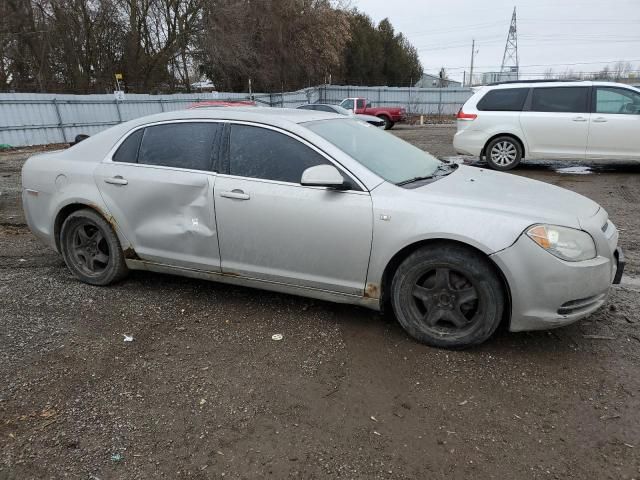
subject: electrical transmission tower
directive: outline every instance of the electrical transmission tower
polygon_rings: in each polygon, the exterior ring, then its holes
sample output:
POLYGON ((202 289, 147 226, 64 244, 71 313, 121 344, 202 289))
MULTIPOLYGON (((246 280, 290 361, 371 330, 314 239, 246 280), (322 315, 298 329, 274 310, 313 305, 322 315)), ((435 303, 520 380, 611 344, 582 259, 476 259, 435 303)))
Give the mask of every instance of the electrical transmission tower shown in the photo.
POLYGON ((504 80, 518 80, 519 74, 519 63, 517 41, 516 7, 514 7, 511 22, 503 56, 501 68, 501 75, 504 80))

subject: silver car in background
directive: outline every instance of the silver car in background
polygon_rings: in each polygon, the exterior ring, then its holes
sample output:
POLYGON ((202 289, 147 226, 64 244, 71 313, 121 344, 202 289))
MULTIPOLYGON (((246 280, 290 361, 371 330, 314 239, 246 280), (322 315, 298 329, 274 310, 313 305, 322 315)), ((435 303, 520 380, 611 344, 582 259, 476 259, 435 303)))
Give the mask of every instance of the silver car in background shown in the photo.
POLYGON ((368 123, 377 127, 384 128, 386 124, 385 119, 371 115, 361 114, 357 114, 350 110, 348 110, 339 105, 327 104, 315 104, 307 104, 296 107, 300 109, 318 111, 330 113, 334 113, 345 116, 349 116, 368 123))
POLYGON ((459 348, 484 342, 504 320, 512 331, 559 327, 583 318, 604 304, 612 282, 619 281, 624 263, 617 245, 618 232, 602 208, 589 199, 557 187, 511 175, 442 162, 412 145, 358 120, 315 111, 276 109, 226 108, 170 112, 137 119, 108 129, 66 150, 32 156, 23 167, 23 203, 29 227, 38 238, 61 253, 70 270, 79 279, 92 285, 108 285, 136 269, 194 277, 364 306, 377 310, 390 306, 404 329, 417 340, 438 347, 459 348))

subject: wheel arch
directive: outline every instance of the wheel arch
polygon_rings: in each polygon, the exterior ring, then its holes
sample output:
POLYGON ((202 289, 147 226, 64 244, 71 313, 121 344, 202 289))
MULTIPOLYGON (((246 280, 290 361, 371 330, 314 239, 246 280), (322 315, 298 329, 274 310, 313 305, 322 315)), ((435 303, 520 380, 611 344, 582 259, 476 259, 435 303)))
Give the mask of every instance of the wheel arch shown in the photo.
POLYGON ((522 158, 525 158, 526 154, 526 148, 524 142, 517 134, 511 133, 499 133, 490 137, 485 143, 482 149, 481 153, 481 157, 486 155, 486 150, 488 145, 494 140, 500 137, 508 137, 512 138, 517 141, 520 146, 522 150, 522 158))
POLYGON ((389 261, 384 269, 381 281, 381 285, 380 306, 382 311, 391 311, 390 304, 391 295, 390 288, 391 282, 397 269, 404 260, 415 251, 426 246, 452 245, 457 245, 474 252, 480 255, 487 260, 489 264, 497 275, 503 287, 506 301, 503 318, 500 326, 509 326, 511 317, 512 303, 511 290, 506 276, 502 270, 488 254, 479 248, 463 241, 445 238, 434 238, 430 239, 419 240, 404 247, 395 254, 389 261))
POLYGON ((65 220, 73 213, 80 210, 87 209, 94 211, 110 224, 123 246, 127 245, 129 243, 124 236, 116 223, 114 218, 97 205, 89 201, 75 200, 66 204, 59 208, 55 216, 53 227, 53 234, 56 248, 59 253, 60 251, 60 234, 62 226, 65 220))

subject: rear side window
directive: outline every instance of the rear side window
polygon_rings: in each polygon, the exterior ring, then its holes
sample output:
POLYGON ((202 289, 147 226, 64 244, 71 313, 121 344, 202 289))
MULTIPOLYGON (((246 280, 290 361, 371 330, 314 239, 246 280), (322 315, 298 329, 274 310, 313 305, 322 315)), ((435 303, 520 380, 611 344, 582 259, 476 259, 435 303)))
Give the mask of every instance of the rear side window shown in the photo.
POLYGON ((310 110, 314 110, 316 109, 314 105, 302 105, 298 107, 299 109, 310 110))
POLYGON ((118 162, 133 163, 137 162, 138 151, 144 131, 144 129, 139 129, 130 135, 120 146, 113 156, 113 161, 118 162))
POLYGON ((163 166, 199 170, 212 170, 214 146, 217 142, 222 129, 222 124, 209 122, 204 123, 175 123, 146 127, 139 150, 138 163, 142 164, 163 166))
POLYGON ((331 107, 323 105, 318 105, 317 107, 316 105, 316 110, 331 113, 336 113, 331 107))
POLYGON ((540 112, 575 113, 584 113, 588 112, 588 107, 589 87, 552 87, 550 88, 534 88, 533 91, 531 105, 531 111, 540 112))
POLYGON ((528 93, 528 88, 509 88, 507 89, 495 89, 488 92, 477 104, 477 109, 481 111, 521 111, 528 93))
POLYGON ((240 125, 232 125, 230 141, 230 175, 295 183, 300 183, 303 171, 310 167, 325 164, 330 164, 325 158, 296 139, 275 131, 259 127, 240 125))

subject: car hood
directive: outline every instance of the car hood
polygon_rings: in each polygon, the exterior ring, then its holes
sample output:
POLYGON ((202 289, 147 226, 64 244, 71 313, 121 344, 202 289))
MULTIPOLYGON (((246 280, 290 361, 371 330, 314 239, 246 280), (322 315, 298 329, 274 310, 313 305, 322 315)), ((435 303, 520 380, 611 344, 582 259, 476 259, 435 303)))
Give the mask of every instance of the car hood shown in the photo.
POLYGON ((464 208, 506 215, 533 223, 553 223, 580 229, 580 219, 590 218, 598 212, 600 206, 592 200, 568 190, 545 183, 511 174, 460 165, 456 171, 436 181, 412 190, 415 194, 430 196, 429 203, 436 203, 459 206, 464 208))

